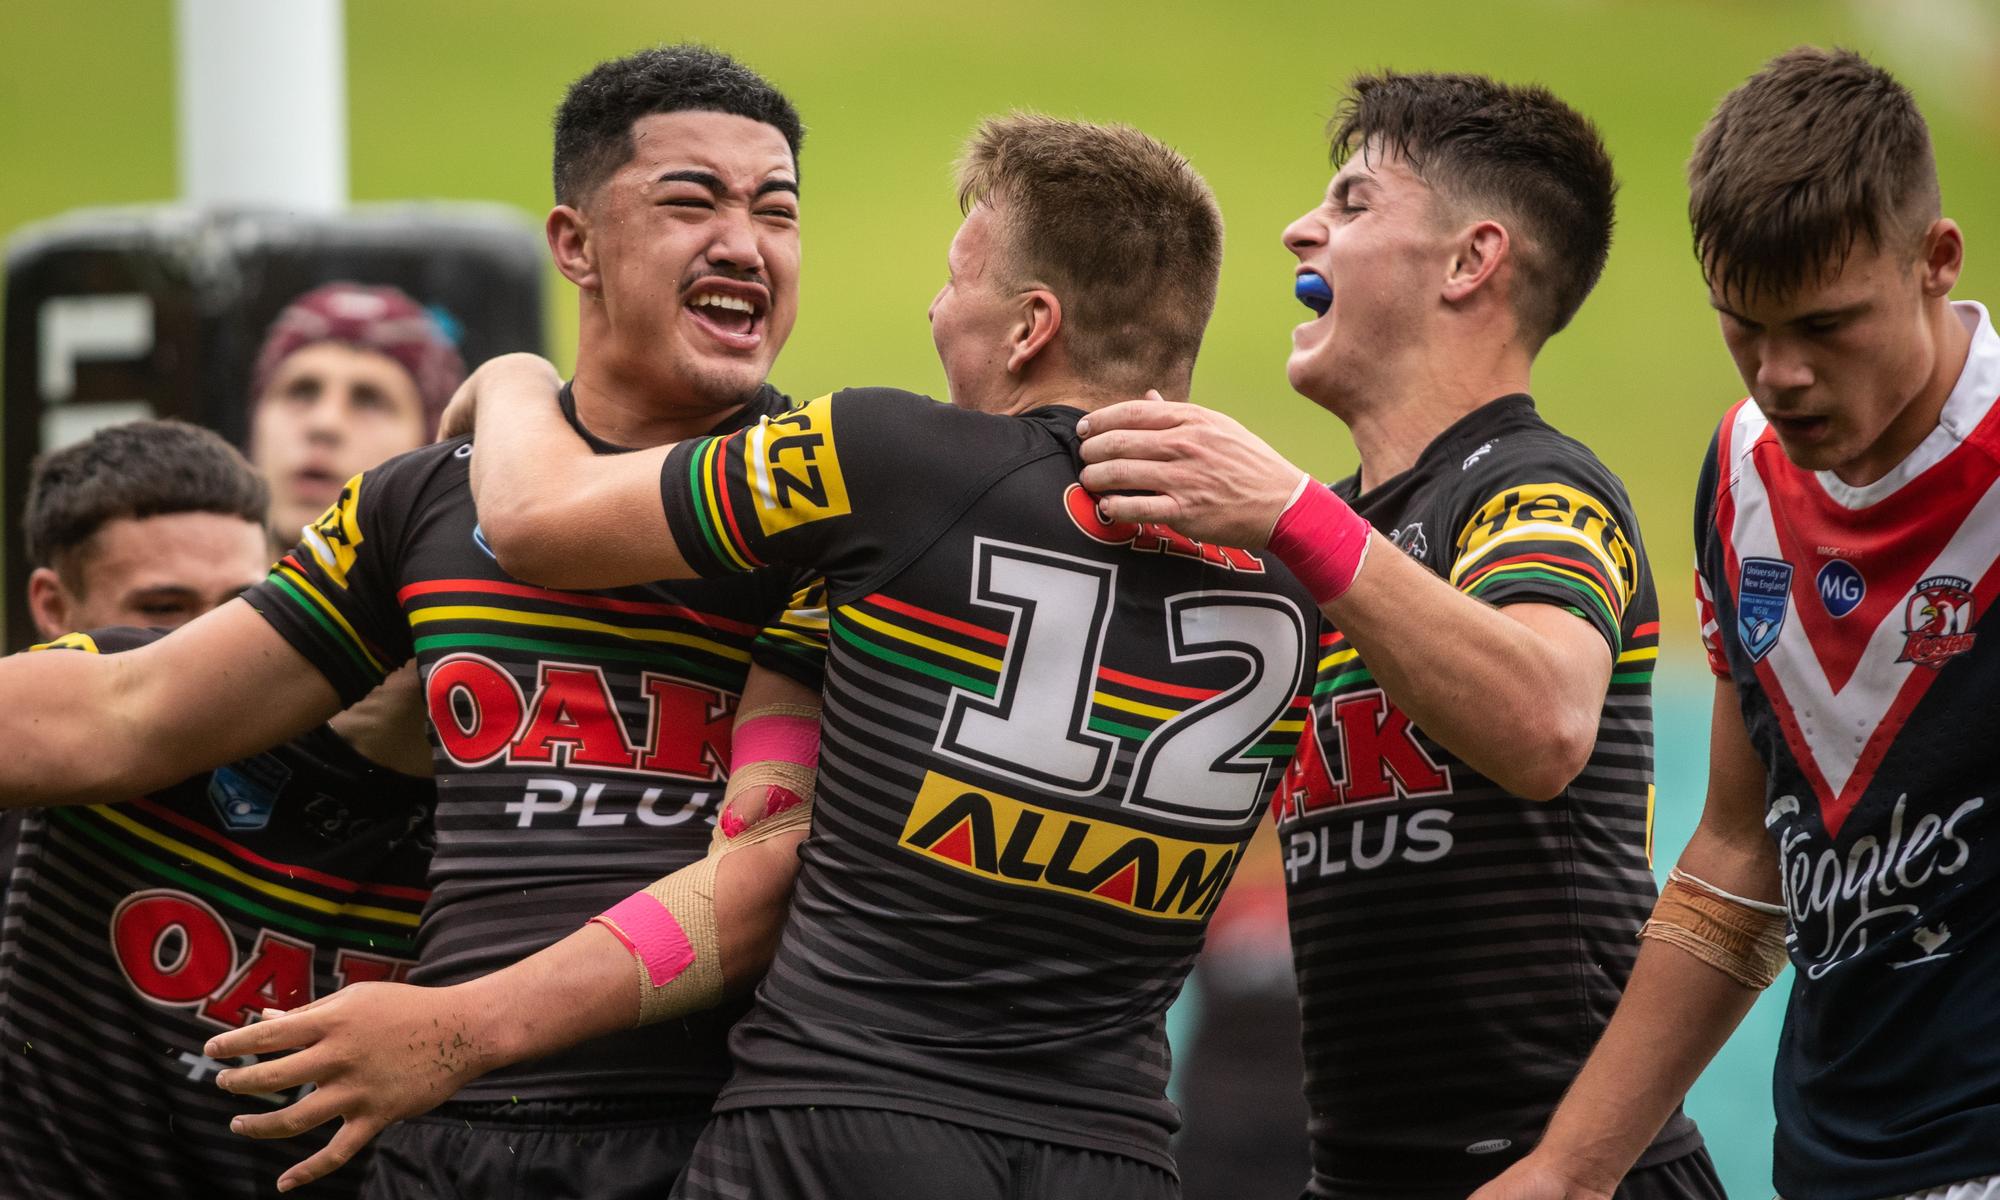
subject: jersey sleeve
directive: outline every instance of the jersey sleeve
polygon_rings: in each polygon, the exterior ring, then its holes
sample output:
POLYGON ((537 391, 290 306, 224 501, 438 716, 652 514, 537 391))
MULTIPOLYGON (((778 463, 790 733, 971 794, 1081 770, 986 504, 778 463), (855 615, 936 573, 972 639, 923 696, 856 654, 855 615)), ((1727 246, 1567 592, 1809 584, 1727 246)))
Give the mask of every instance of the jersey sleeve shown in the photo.
POLYGON ((156 628, 120 626, 66 634, 50 641, 28 647, 31 652, 58 650, 69 650, 97 654, 115 654, 142 647, 167 635, 170 631, 156 628))
POLYGON ((826 586, 822 577, 803 574, 784 611, 766 624, 753 643, 752 656, 755 663, 815 690, 823 685, 829 626, 826 586))
POLYGON ((1720 454, 1721 432, 1719 428, 1710 444, 1697 485, 1694 509, 1695 595, 1697 622, 1709 669, 1719 679, 1729 679, 1733 677, 1723 646, 1723 631, 1717 614, 1716 595, 1727 586, 1722 558, 1724 551, 1716 524, 1716 512, 1721 477, 1720 454))
POLYGON ((823 397, 739 431, 677 443, 661 470, 661 494, 669 525, 682 556, 699 576, 716 576, 782 564, 824 574, 834 591, 892 559, 919 549, 963 507, 954 500, 971 494, 1015 460, 1009 430, 919 395, 888 389, 852 389, 823 397))
POLYGON ((1615 657, 1622 649, 1626 612, 1640 591, 1645 566, 1629 504, 1613 477, 1580 449, 1562 445, 1550 453, 1515 445, 1506 456, 1495 454, 1468 483, 1466 515, 1458 528, 1448 580, 1457 589, 1497 606, 1519 603, 1550 603, 1578 614, 1601 633, 1615 657))
POLYGON ((266 579, 243 594, 245 599, 333 685, 345 703, 356 703, 412 655, 411 637, 396 597, 405 528, 427 472, 421 467, 436 454, 434 448, 402 456, 348 481, 334 505, 303 531, 303 540, 275 564, 266 579))

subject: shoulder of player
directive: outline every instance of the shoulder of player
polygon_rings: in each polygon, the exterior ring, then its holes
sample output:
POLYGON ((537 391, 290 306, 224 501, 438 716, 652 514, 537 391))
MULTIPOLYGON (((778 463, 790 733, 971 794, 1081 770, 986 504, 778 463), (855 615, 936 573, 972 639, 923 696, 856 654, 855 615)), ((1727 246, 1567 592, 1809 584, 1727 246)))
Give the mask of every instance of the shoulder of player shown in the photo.
POLYGON ((30 647, 30 651, 68 650, 100 654, 113 654, 141 648, 166 636, 169 630, 152 627, 119 626, 70 633, 30 647))
POLYGON ((391 494, 413 501, 436 486, 451 486, 469 481, 469 462, 472 451, 473 436, 468 435, 424 446, 390 458, 362 473, 363 488, 372 495, 391 494))
POLYGON ((1632 508, 1623 481, 1583 442, 1544 423, 1537 424, 1498 435, 1460 465, 1458 492, 1462 506, 1475 511, 1514 489, 1531 489, 1543 484, 1582 493, 1618 511, 1622 520, 1631 520, 1632 508))

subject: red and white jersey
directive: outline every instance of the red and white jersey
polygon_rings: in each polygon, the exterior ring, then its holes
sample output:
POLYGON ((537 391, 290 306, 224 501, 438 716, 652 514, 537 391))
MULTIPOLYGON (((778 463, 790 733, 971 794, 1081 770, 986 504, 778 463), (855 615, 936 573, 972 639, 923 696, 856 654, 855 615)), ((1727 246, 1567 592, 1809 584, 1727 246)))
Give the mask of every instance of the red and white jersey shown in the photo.
POLYGON ((1864 1200, 2000 1171, 2000 845, 1991 844, 2000 795, 2000 623, 1990 619, 2000 581, 2000 338, 1980 305, 1954 306, 1974 335, 1964 368, 1930 436, 1884 478, 1860 488, 1792 464, 1752 401, 1739 402, 1722 421, 1701 479, 1696 520, 1700 622, 1712 669, 1736 684, 1750 738, 1768 770, 1766 825, 1780 850, 1796 981, 1777 1063, 1776 1185, 1787 1195, 1864 1200))

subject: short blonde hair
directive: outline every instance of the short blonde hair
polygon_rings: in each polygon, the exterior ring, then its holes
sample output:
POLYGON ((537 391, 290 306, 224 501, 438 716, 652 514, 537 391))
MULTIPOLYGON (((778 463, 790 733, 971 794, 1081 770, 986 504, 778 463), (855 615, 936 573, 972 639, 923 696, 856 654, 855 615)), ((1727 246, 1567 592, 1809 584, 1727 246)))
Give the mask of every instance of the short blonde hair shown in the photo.
POLYGON ((1190 377, 1203 333, 1213 309, 1221 264, 1223 221, 1212 191, 1186 159, 1159 141, 1129 126, 1071 121, 1035 114, 1017 113, 984 121, 971 137, 958 166, 959 202, 965 213, 984 201, 1005 215, 1008 268, 1022 280, 1048 287, 1063 303, 1066 349, 1080 373, 1115 386, 1171 386, 1190 377))

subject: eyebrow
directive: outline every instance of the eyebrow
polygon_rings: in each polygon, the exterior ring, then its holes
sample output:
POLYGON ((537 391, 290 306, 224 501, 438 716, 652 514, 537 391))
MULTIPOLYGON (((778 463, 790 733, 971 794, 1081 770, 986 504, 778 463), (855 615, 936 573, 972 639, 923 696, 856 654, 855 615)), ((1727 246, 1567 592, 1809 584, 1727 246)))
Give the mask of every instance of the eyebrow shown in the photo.
MULTIPOLYGON (((683 182, 698 185, 718 195, 727 195, 728 188, 724 181, 714 173, 697 169, 678 169, 665 172, 656 178, 656 183, 683 182)), ((752 193, 753 198, 776 192, 788 192, 796 196, 800 190, 796 181, 784 178, 771 178, 759 185, 752 193)))
MULTIPOLYGON (((1866 311, 1873 307, 1873 299, 1862 299, 1848 305, 1814 310, 1790 316, 1782 323, 1789 324, 1850 317, 1866 311)), ((1733 310, 1711 296, 1710 303, 1713 309, 1747 325, 1759 324, 1733 310)))
MULTIPOLYGON (((125 603, 136 604, 147 602, 180 601, 197 601, 201 598, 198 590, 190 586, 175 584, 162 584, 140 587, 126 594, 125 603)), ((238 593, 232 592, 231 598, 238 593)))

